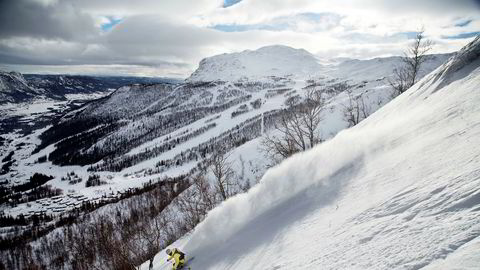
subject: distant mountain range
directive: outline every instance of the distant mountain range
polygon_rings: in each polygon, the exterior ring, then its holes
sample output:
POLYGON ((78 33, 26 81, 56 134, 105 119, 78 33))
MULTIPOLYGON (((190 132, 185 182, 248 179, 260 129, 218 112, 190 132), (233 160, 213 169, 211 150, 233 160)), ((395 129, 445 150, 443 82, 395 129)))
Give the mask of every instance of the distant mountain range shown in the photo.
POLYGON ((171 83, 175 83, 179 82, 178 80, 163 78, 141 77, 115 77, 63 75, 53 75, 23 74, 16 72, 10 72, 0 71, 0 104, 9 103, 14 103, 28 101, 38 98, 48 98, 58 100, 67 100, 66 95, 71 94, 88 94, 102 92, 115 89, 125 85, 134 84, 171 83))
MULTIPOLYGON (((401 57, 397 56, 378 58, 363 60, 344 58, 337 58, 327 61, 320 59, 314 55, 303 49, 295 49, 287 46, 279 45, 273 45, 260 48, 256 50, 247 50, 235 53, 226 53, 205 58, 199 63, 199 67, 185 81, 190 82, 231 81, 239 81, 246 80, 253 81, 268 77, 311 78, 318 76, 327 75, 340 78, 351 79, 374 79, 391 75, 395 67, 402 64, 401 57)), ((446 60, 454 54, 451 53, 447 54, 438 54, 432 55, 424 65, 422 76, 431 71, 431 67, 435 67, 446 60)))

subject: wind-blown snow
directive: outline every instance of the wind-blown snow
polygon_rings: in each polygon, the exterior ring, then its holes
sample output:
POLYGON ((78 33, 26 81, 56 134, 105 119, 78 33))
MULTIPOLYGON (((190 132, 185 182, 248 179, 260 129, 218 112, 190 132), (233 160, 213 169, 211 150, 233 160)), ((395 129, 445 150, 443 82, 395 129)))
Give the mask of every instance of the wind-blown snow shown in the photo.
MULTIPOLYGON (((307 152, 296 155, 267 172, 259 183, 248 192, 228 200, 208 214, 207 218, 179 246, 196 259, 192 264, 192 269, 417 269, 428 266, 432 269, 443 269, 454 264, 461 269, 473 265, 480 265, 480 255, 477 250, 480 233, 480 105, 480 61, 479 57, 480 39, 477 38, 451 59, 407 91, 355 127, 341 132, 337 136, 307 152)), ((162 265, 157 265, 157 269, 164 269, 162 265)))

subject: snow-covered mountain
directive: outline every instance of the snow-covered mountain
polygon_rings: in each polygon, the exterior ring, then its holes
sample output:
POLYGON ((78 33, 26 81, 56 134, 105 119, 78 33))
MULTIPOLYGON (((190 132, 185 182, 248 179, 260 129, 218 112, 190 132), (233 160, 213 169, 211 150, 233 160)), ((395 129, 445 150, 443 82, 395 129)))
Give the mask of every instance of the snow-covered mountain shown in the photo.
POLYGON ((49 75, 28 74, 24 75, 29 84, 36 88, 45 90, 52 98, 66 99, 68 95, 81 94, 89 94, 99 92, 104 92, 110 89, 117 89, 126 85, 144 83, 142 84, 162 83, 164 82, 169 83, 176 83, 177 81, 172 79, 164 78, 136 77, 110 76, 91 76, 69 75, 49 75))
MULTIPOLYGON (((404 93, 380 109, 358 125, 343 131, 333 138, 308 151, 294 156, 266 172, 261 181, 248 192, 229 199, 210 212, 192 233, 173 244, 195 257, 190 266, 194 269, 477 269, 480 263, 480 108, 480 36, 404 93)), ((166 269, 164 251, 156 256, 156 269, 166 269)))
POLYGON ((84 95, 104 93, 126 85, 137 83, 149 84, 154 83, 175 83, 179 81, 166 78, 132 77, 112 77, 65 75, 22 74, 18 72, 6 72, 0 70, 0 104, 10 103, 29 102, 37 99, 67 100, 80 95, 84 95))
MULTIPOLYGON (((242 185, 254 186, 265 172, 270 162, 260 148, 265 135, 274 133, 273 126, 282 114, 291 109, 292 102, 304 102, 308 91, 320 92, 325 102, 321 115, 322 121, 317 131, 323 140, 330 139, 351 124, 345 116, 345 110, 357 100, 367 115, 373 113, 392 99, 387 77, 391 75, 400 58, 393 57, 368 60, 348 60, 320 65, 315 57, 305 51, 281 46, 271 46, 257 50, 206 58, 195 73, 182 84, 161 83, 135 84, 122 87, 108 95, 71 110, 60 118, 47 119, 49 126, 27 135, 19 134, 16 128, 0 137, 0 157, 2 168, 0 172, 1 192, 8 195, 0 198, 11 203, 3 209, 5 215, 30 219, 39 214, 55 219, 70 213, 83 215, 79 208, 91 210, 106 202, 125 201, 124 194, 138 188, 135 192, 140 195, 145 186, 161 183, 166 179, 173 181, 172 185, 182 186, 189 177, 208 166, 208 160, 218 148, 228 151, 229 160, 242 185), (41 183, 50 188, 39 196, 36 191, 38 184, 32 177, 40 172, 43 176, 41 183)), ((423 75, 438 67, 447 56, 438 56, 425 65, 423 75)), ((317 167, 334 169, 343 164, 336 164, 335 154, 328 153, 333 160, 325 162, 317 167)), ((292 196, 297 197, 298 188, 307 186, 296 178, 288 188, 293 191, 292 196)), ((356 141, 363 146, 363 141, 353 137, 344 144, 353 149, 356 141)), ((264 182, 269 183, 270 172, 251 192, 262 188, 264 182)), ((94 211, 94 215, 115 210, 113 206, 94 211)), ((273 200, 282 196, 264 192, 262 196, 273 200)), ((270 205, 257 201, 259 211, 270 205)), ((247 223, 233 224, 232 229, 243 227, 247 223)), ((314 161, 303 160, 306 165, 317 166, 314 161)), ((214 221, 217 210, 210 215, 214 221)), ((319 147, 327 147, 332 143, 328 142, 319 147)), ((241 214, 231 219, 243 219, 241 214)), ((63 87, 73 85, 62 82, 63 87)), ((57 79, 64 82, 69 78, 57 79)))
MULTIPOLYGON (((318 58, 304 49, 295 49, 287 46, 277 45, 273 45, 260 48, 256 50, 246 50, 241 52, 231 53, 227 53, 205 58, 200 62, 199 66, 186 81, 193 82, 228 81, 251 80, 249 81, 261 80, 273 76, 278 77, 305 78, 326 75, 336 78, 360 80, 371 80, 390 76, 395 68, 402 65, 401 57, 396 56, 392 57, 376 58, 367 60, 349 59, 344 59, 340 58, 327 61, 318 58)), ((448 59, 453 54, 436 54, 429 57, 422 70, 421 76, 426 75, 448 59)))
POLYGON ((107 95, 120 87, 137 83, 147 84, 160 83, 178 83, 178 80, 163 78, 137 77, 113 77, 91 76, 67 75, 21 74, 17 72, 6 72, 0 71, 0 133, 6 135, 11 132, 16 130, 20 133, 26 134, 32 131, 43 127, 51 123, 53 119, 57 118, 65 113, 74 109, 91 100, 97 99, 107 95))
MULTIPOLYGON (((0 177, 10 183, 24 183, 26 176, 39 172, 56 177, 49 183, 62 189, 82 193, 93 198, 105 195, 106 190, 122 191, 165 176, 178 176, 189 172, 201 163, 217 147, 221 146, 232 152, 232 161, 239 171, 244 166, 245 178, 253 184, 263 175, 269 162, 260 149, 263 132, 268 131, 271 120, 281 110, 287 108, 287 99, 302 99, 308 90, 322 91, 327 102, 319 132, 326 140, 348 126, 343 113, 348 100, 347 89, 353 95, 364 99, 368 113, 372 113, 391 99, 391 94, 386 77, 390 75, 399 58, 390 58, 367 60, 349 60, 340 64, 320 66, 309 52, 282 46, 271 46, 257 50, 219 56, 227 66, 234 66, 236 61, 230 58, 250 59, 252 66, 236 73, 236 77, 222 77, 211 70, 198 70, 191 78, 204 74, 200 81, 190 80, 181 84, 136 84, 122 87, 105 97, 91 102, 66 114, 47 129, 26 140, 12 135, 5 136, 12 139, 1 154, 2 159, 13 151, 15 163, 8 170, 13 177, 0 177), (94 173, 100 173, 109 184, 95 189, 95 194, 81 182, 71 186, 60 180, 68 170, 73 170, 83 178, 87 178, 94 173), (266 57, 264 66, 280 66, 299 71, 299 64, 307 67, 304 74, 271 76, 259 71, 257 53, 266 57), (26 144, 33 155, 25 150, 15 150, 15 144, 26 144), (36 161, 48 158, 48 162, 44 164, 36 161), (284 60, 295 65, 284 64, 284 60), (274 60, 275 53, 280 55, 274 60), (355 71, 355 76, 348 76, 355 71), (240 165, 239 160, 246 162, 240 165), (131 180, 125 182, 125 177, 131 180)), ((424 69, 425 73, 439 66, 444 56, 434 57, 424 69)), ((14 214, 23 213, 26 209, 20 206, 8 212, 14 214)))
POLYGON ((242 52, 218 55, 206 58, 201 61, 196 71, 186 80, 190 82, 209 81, 235 81, 243 79, 253 80, 271 76, 283 77, 291 75, 299 75, 303 77, 310 76, 319 73, 322 67, 319 63, 315 56, 303 49, 295 49, 287 46, 277 45, 273 45, 260 48, 256 50, 246 50, 242 52))
POLYGON ((27 82, 22 74, 17 72, 5 72, 0 70, 0 104, 11 102, 13 103, 22 101, 33 98, 44 93, 44 91, 37 89, 33 87, 27 82))

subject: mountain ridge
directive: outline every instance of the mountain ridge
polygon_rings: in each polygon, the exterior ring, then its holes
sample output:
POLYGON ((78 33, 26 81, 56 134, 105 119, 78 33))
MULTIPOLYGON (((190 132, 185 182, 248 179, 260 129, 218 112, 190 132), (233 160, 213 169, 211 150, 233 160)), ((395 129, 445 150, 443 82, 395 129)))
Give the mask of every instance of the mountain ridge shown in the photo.
POLYGON ((282 45, 272 45, 259 48, 256 50, 245 50, 241 52, 227 53, 217 55, 205 58, 200 61, 199 66, 186 80, 188 82, 214 81, 236 81, 244 79, 254 80, 270 76, 301 76, 312 75, 318 72, 322 67, 315 56, 309 52, 303 49, 297 49, 282 45))
MULTIPOLYGON (((247 81, 264 80, 270 77, 278 77, 287 76, 293 78, 305 78, 319 76, 325 74, 333 76, 346 78, 354 76, 359 73, 366 79, 371 79, 379 74, 385 69, 392 70, 397 67, 402 65, 402 56, 378 57, 367 59, 339 58, 332 61, 326 61, 321 59, 304 49, 297 49, 284 45, 271 45, 258 48, 255 50, 246 50, 238 52, 220 54, 204 58, 200 62, 198 68, 184 81, 193 83, 217 81, 247 81), (366 72, 362 69, 369 69, 375 73, 366 72), (342 74, 335 71, 342 70, 342 74)), ((422 76, 428 73, 432 70, 429 66, 437 66, 455 54, 453 53, 430 54, 425 64, 427 70, 422 72, 422 76)))
POLYGON ((74 95, 83 94, 87 95, 91 94, 107 92, 121 87, 127 85, 138 83, 146 84, 159 83, 170 83, 174 84, 180 81, 166 78, 140 77, 118 76, 96 76, 78 75, 60 74, 56 75, 42 74, 24 74, 14 71, 9 72, 0 70, 0 104, 26 102, 30 102, 36 99, 51 99, 64 101, 68 99, 67 95, 74 95))

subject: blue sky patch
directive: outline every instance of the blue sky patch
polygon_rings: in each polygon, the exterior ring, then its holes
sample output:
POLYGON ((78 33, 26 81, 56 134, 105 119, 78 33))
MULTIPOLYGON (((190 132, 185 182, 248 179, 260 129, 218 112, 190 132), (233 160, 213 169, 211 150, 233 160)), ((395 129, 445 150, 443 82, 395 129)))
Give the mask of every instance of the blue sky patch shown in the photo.
POLYGON ((479 31, 474 31, 476 32, 468 32, 455 35, 449 36, 442 36, 443 39, 464 39, 478 36, 480 33, 479 31))
POLYGON ((313 21, 320 21, 323 17, 333 15, 333 13, 320 13, 307 12, 303 13, 300 13, 296 16, 303 18, 313 21))
POLYGON ((223 7, 226 8, 234 5, 242 1, 243 0, 224 0, 224 2, 223 7))
POLYGON ((218 30, 224 32, 240 32, 252 30, 250 26, 248 25, 227 24, 219 24, 212 27, 213 29, 218 30))
POLYGON ((400 35, 408 37, 406 38, 409 39, 416 39, 416 38, 419 33, 420 32, 416 32, 415 31, 411 32, 400 32, 396 34, 400 35))
POLYGON ((103 31, 109 31, 116 25, 122 22, 124 20, 121 18, 114 18, 109 16, 105 17, 109 19, 109 22, 107 23, 101 24, 101 26, 100 26, 103 31))
POLYGON ((288 29, 288 25, 286 24, 277 24, 273 25, 265 24, 248 24, 250 25, 244 24, 219 24, 212 27, 213 29, 218 30, 224 32, 242 32, 254 30, 280 31, 282 31, 288 29))

